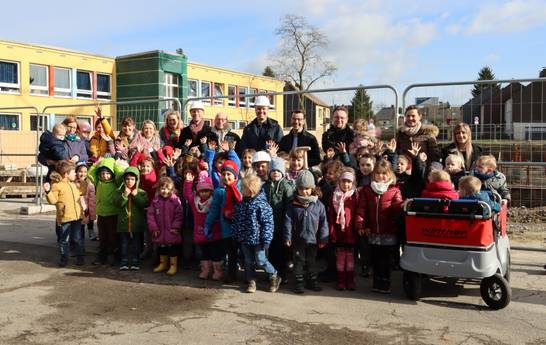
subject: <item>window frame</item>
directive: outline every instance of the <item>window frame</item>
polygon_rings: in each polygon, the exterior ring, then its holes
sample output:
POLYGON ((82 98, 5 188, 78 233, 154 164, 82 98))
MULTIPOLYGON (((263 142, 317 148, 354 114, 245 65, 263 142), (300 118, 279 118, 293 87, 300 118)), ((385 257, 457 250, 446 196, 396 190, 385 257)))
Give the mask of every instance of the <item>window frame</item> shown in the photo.
POLYGON ((188 79, 188 99, 197 98, 199 97, 200 88, 199 85, 199 80, 192 79, 188 79), (192 84, 195 83, 195 95, 190 95, 191 87, 190 85, 192 84))
MULTIPOLYGON (((248 98, 250 97, 241 97, 239 96, 239 107, 248 107, 248 98)), ((249 89, 248 87, 239 86, 239 95, 244 95, 248 95, 249 89), (245 90, 245 92, 242 92, 240 91, 245 90)))
MULTIPOLYGON (((255 96, 253 97, 248 97, 248 107, 253 108, 255 107, 255 101, 256 97, 255 96)), ((249 92, 249 95, 256 94, 259 92, 257 88, 248 88, 249 92)))
POLYGON ((248 124, 248 122, 246 121, 241 120, 237 122, 237 128, 240 129, 244 129, 248 124))
MULTIPOLYGON (((271 95, 268 96, 270 103, 269 109, 275 109, 275 97, 277 96, 271 95)), ((274 91, 266 91, 266 93, 272 93, 276 91, 274 91)))
POLYGON ((232 107, 235 108, 237 104, 237 86, 228 84, 228 102, 228 107, 232 107), (233 94, 230 94, 230 89, 234 90, 233 91, 233 94), (231 99, 229 96, 230 96, 233 95, 233 96, 231 99))
MULTIPOLYGON (((214 82, 213 96, 225 96, 225 83, 220 83, 214 82), (216 91, 217 86, 221 86, 220 90, 221 94, 217 94, 216 91)), ((213 99, 213 103, 215 107, 216 106, 223 107, 225 99, 221 98, 223 99, 213 99)))
MULTIPOLYGON (((179 92, 179 80, 180 76, 178 74, 169 72, 164 72, 164 82, 163 84, 165 88, 165 98, 178 98, 179 92), (168 77, 172 77, 172 80, 168 80, 168 77)), ((172 101, 166 102, 167 108, 175 110, 179 110, 176 105, 176 102, 172 101)))
POLYGON ((1 59, 0 63, 5 63, 12 64, 16 65, 17 71, 17 83, 10 83, 0 82, 0 93, 7 94, 21 94, 21 72, 20 63, 17 61, 7 60, 1 59), (4 90, 4 88, 7 89, 7 90, 4 90), (10 89, 15 89, 13 90, 9 90, 10 89))
POLYGON ((72 89, 73 85, 72 76, 72 70, 71 68, 61 67, 54 66, 54 76, 58 75, 58 70, 64 70, 68 71, 69 84, 69 88, 62 88, 55 86, 55 79, 54 82, 54 95, 55 97, 66 98, 72 98, 72 89), (68 95, 62 94, 60 93, 68 93, 68 95))
MULTIPOLYGON (((199 96, 197 96, 202 98, 207 97, 211 97, 212 87, 211 89, 212 83, 209 81, 205 81, 201 80, 199 84, 199 96), (204 95, 203 92, 203 86, 205 85, 208 84, 209 95, 204 95)), ((202 99, 202 104, 210 106, 211 104, 211 100, 209 99, 202 99)))
POLYGON ((30 95, 37 96, 49 96, 49 67, 46 65, 41 64, 29 63, 29 90, 30 95), (46 74, 46 84, 45 86, 37 85, 32 85, 31 81, 30 80, 31 75, 30 71, 32 66, 41 67, 45 68, 46 74), (37 92, 32 92, 34 91, 39 91, 37 92))
POLYGON ((39 115, 35 113, 30 113, 30 130, 35 132, 38 128, 38 119, 39 117, 43 119, 42 122, 43 126, 40 130, 42 131, 49 130, 49 114, 41 114, 39 115), (33 128, 33 118, 36 118, 35 128, 33 128))
POLYGON ((15 129, 1 129, 0 127, 0 131, 20 131, 21 129, 21 113, 20 113, 1 112, 0 113, 0 117, 5 116, 15 116, 17 119, 17 128, 15 129))
POLYGON ((92 99, 93 95, 93 75, 91 71, 81 70, 76 70, 76 98, 87 99, 92 99), (88 74, 90 83, 90 88, 89 90, 85 89, 80 89, 77 82, 78 76, 77 78, 78 73, 84 73, 88 74))
POLYGON ((112 98, 112 75, 108 73, 98 73, 97 71, 96 76, 97 80, 96 87, 96 91, 97 99, 107 100, 111 100, 112 98), (99 75, 106 76, 108 77, 109 81, 109 92, 103 91, 99 91, 98 84, 98 79, 99 75))

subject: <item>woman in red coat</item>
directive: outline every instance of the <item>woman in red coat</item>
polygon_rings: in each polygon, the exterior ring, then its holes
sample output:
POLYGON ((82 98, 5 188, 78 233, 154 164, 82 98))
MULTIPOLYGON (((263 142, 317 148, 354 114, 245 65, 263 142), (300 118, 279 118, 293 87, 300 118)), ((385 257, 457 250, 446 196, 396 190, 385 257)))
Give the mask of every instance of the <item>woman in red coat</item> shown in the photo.
POLYGON ((395 248, 398 244, 397 231, 397 220, 402 214, 402 198, 400 190, 396 185, 396 178, 389 162, 383 160, 376 165, 372 174, 372 181, 370 185, 362 188, 359 194, 359 203, 357 208, 356 223, 356 227, 361 235, 368 235, 368 240, 370 245, 371 257, 373 269, 373 279, 372 292, 390 293, 390 281, 392 257, 395 248))

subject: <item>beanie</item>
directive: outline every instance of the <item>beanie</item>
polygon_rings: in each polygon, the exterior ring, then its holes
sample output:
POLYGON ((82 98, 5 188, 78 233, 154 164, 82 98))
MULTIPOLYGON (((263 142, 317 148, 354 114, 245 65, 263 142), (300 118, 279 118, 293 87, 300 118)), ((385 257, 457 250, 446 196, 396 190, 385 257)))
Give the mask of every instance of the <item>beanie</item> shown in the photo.
POLYGON ((167 145, 163 147, 163 151, 166 157, 167 156, 169 158, 173 156, 174 152, 173 147, 168 145, 167 145))
POLYGON ((308 170, 301 170, 297 176, 296 181, 296 187, 299 188, 315 188, 315 180, 313 174, 308 170))
POLYGON ((271 157, 268 152, 264 151, 257 151, 253 156, 252 160, 252 164, 259 162, 271 162, 271 157))
POLYGON ((277 157, 273 157, 272 159, 271 157, 270 168, 269 170, 270 172, 277 171, 281 173, 284 178, 285 174, 285 161, 281 158, 277 157))
POLYGON ((214 190, 214 189, 211 178, 209 177, 208 172, 202 170, 199 174, 198 181, 196 187, 196 191, 198 192, 202 190, 214 190))
POLYGON ((225 170, 230 171, 237 179, 239 172, 239 170, 237 165, 234 161, 230 160, 226 160, 222 165, 221 170, 222 173, 225 170))

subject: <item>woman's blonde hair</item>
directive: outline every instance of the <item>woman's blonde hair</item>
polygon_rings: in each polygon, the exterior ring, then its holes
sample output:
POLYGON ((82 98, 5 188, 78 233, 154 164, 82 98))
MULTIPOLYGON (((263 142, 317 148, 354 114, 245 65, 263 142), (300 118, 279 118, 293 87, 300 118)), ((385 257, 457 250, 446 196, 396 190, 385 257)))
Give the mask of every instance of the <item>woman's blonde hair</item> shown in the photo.
POLYGON ((168 127, 167 126, 167 120, 169 116, 174 115, 177 119, 177 128, 174 130, 179 130, 183 128, 183 123, 179 112, 174 110, 169 110, 165 112, 164 117, 164 126, 168 127))
POLYGON ((144 126, 148 124, 153 126, 154 132, 158 130, 157 129, 154 122, 151 120, 148 119, 143 121, 141 127, 141 132, 144 127, 144 126))
POLYGON ((472 138, 470 126, 463 122, 459 122, 453 129, 452 136, 453 134, 453 141, 455 145, 457 150, 457 154, 463 159, 464 166, 462 167, 465 169, 470 169, 472 162, 472 138), (456 134, 459 132, 463 132, 467 135, 468 139, 465 144, 464 150, 466 154, 466 160, 464 160, 464 156, 459 152, 458 145, 456 141, 456 134))

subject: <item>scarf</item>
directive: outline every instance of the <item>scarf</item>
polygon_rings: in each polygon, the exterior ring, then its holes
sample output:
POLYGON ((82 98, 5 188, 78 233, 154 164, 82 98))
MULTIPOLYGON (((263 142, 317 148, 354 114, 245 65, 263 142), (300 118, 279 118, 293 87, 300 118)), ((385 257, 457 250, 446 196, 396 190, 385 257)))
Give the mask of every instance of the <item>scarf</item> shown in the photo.
POLYGON ((296 195, 296 201, 302 206, 306 208, 312 203, 316 203, 318 199, 318 196, 314 195, 308 196, 307 197, 299 195, 296 195))
POLYGON ((370 186, 375 193, 379 195, 381 195, 385 193, 388 189, 390 185, 393 182, 390 180, 387 182, 380 182, 372 181, 370 184, 370 186))
POLYGON ((411 137, 412 136, 413 136, 421 129, 422 125, 422 123, 420 122, 414 127, 409 127, 404 123, 402 127, 401 126, 401 131, 405 134, 411 137))
POLYGON ((167 142, 172 142, 170 143, 178 142, 180 134, 180 129, 178 128, 172 131, 166 126, 164 126, 163 129, 167 142))
POLYGON ((196 123, 192 121, 190 122, 189 127, 191 132, 194 137, 203 129, 205 123, 204 120, 202 120, 198 123, 196 123))
POLYGON ((65 139, 72 142, 76 140, 78 137, 78 135, 76 134, 66 134, 65 137, 65 139))
POLYGON ((223 212, 225 218, 230 219, 232 218, 234 210, 235 204, 236 204, 242 201, 242 196, 240 192, 237 188, 236 186, 236 182, 235 182, 230 185, 225 185, 226 191, 226 201, 223 212))
POLYGON ((197 212, 199 213, 203 213, 205 214, 209 212, 210 207, 212 203, 212 197, 208 198, 209 199, 204 200, 198 196, 195 196, 194 201, 196 208, 197 212))
POLYGON ((473 175, 482 181, 482 182, 491 178, 495 176, 495 171, 494 171, 490 173, 480 173, 476 168, 473 173, 473 175))
POLYGON ((336 224, 339 224, 341 227, 341 231, 345 231, 345 209, 344 204, 346 199, 350 198, 354 193, 355 189, 354 188, 346 192, 341 191, 340 187, 337 186, 332 196, 332 200, 335 212, 336 212, 336 224))

